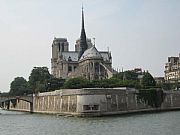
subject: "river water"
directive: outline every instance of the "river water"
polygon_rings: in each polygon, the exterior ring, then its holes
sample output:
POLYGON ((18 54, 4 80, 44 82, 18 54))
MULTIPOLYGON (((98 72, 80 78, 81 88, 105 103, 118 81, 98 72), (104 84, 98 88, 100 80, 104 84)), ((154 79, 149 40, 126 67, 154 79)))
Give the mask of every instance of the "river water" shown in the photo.
POLYGON ((0 135, 180 135, 180 111, 166 112, 148 114, 128 115, 112 117, 85 118, 68 117, 49 115, 31 114, 27 113, 13 112, 7 112, 0 109, 0 135))

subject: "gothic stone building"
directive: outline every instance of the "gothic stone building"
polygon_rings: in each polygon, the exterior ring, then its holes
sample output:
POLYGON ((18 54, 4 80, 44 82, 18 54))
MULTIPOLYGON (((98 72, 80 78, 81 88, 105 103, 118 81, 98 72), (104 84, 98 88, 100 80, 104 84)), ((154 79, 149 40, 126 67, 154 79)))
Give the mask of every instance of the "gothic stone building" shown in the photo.
POLYGON ((65 79, 77 77, 82 77, 86 78, 90 80, 99 79, 103 79, 112 77, 113 73, 115 72, 112 68, 112 60, 111 53, 108 51, 98 51, 95 46, 95 42, 94 44, 92 44, 91 39, 86 38, 86 35, 84 25, 84 17, 83 8, 82 11, 82 25, 80 38, 76 41, 75 47, 75 51, 69 51, 69 44, 66 38, 54 38, 52 45, 52 52, 51 67, 52 75, 57 78, 61 78, 65 79))

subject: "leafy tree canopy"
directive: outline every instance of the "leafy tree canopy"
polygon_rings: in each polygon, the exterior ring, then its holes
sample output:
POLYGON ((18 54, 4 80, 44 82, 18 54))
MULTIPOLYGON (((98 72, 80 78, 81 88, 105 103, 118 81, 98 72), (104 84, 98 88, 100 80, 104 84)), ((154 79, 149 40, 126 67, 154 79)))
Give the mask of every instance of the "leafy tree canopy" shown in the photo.
POLYGON ((156 83, 154 79, 150 73, 148 72, 146 72, 143 77, 141 83, 144 88, 151 87, 157 86, 156 85, 156 83))
POLYGON ((34 67, 29 77, 29 83, 30 87, 33 91, 33 92, 37 93, 38 92, 42 92, 47 91, 47 84, 48 80, 52 77, 51 76, 49 72, 47 67, 34 67))
POLYGON ((90 81, 86 79, 82 78, 72 78, 74 79, 70 79, 65 82, 64 87, 65 88, 71 88, 69 89, 74 88, 107 88, 122 87, 132 87, 139 88, 140 86, 139 87, 139 82, 135 80, 125 80, 125 81, 115 78, 106 79, 100 80, 94 80, 90 81))
POLYGON ((28 94, 32 93, 29 88, 28 86, 28 82, 22 77, 17 77, 11 82, 10 86, 10 90, 9 94, 12 95, 18 96, 26 94, 28 94))
POLYGON ((115 78, 110 78, 110 79, 96 80, 92 80, 90 83, 92 84, 89 86, 96 88, 94 87, 101 88, 108 88, 119 87, 121 85, 121 81, 119 79, 115 78))
POLYGON ((58 90, 59 89, 63 87, 65 80, 63 79, 51 77, 48 81, 47 86, 48 84, 48 91, 58 90))
POLYGON ((86 88, 90 86, 90 84, 89 80, 88 80, 84 78, 78 77, 79 78, 74 78, 66 80, 64 84, 64 88, 68 88, 73 89, 74 88, 75 89, 82 88, 86 88))
POLYGON ((124 71, 126 72, 121 72, 117 74, 115 74, 113 78, 117 78, 123 80, 138 80, 138 76, 139 74, 132 71, 124 71))

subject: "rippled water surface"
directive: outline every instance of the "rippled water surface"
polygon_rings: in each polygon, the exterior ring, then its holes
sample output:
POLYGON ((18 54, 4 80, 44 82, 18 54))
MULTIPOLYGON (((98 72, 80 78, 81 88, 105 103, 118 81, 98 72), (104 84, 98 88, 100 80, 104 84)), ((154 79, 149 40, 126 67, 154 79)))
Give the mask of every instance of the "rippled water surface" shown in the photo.
POLYGON ((34 114, 14 112, 8 112, 0 110, 0 135, 180 135, 180 111, 168 112, 159 113, 147 114, 124 116, 109 117, 89 118, 61 117, 63 116, 46 115, 34 114))

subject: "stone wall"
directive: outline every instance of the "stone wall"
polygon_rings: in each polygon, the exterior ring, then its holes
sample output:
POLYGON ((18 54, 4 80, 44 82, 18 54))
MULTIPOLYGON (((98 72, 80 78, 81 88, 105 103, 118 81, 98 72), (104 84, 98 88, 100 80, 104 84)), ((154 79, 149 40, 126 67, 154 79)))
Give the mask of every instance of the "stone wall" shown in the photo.
MULTIPOLYGON (((115 89, 110 88, 106 89, 104 88, 93 88, 89 89, 69 89, 57 90, 52 92, 40 93, 36 95, 34 95, 33 102, 33 112, 57 114, 68 115, 91 116, 108 115, 126 113, 143 111, 154 110, 162 110, 179 109, 180 107, 180 92, 178 91, 165 91, 164 98, 163 102, 162 102, 161 106, 155 108, 151 106, 146 102, 142 100, 138 100, 138 90, 125 88, 113 88, 115 89)), ((30 104, 22 100, 18 101, 15 107, 15 109, 11 102, 10 108, 15 110, 19 110, 26 111, 30 110, 30 104)))
POLYGON ((30 103, 27 102, 22 100, 18 100, 20 101, 17 101, 16 105, 14 106, 12 102, 10 102, 10 109, 13 110, 22 111, 29 112, 30 110, 30 103))

